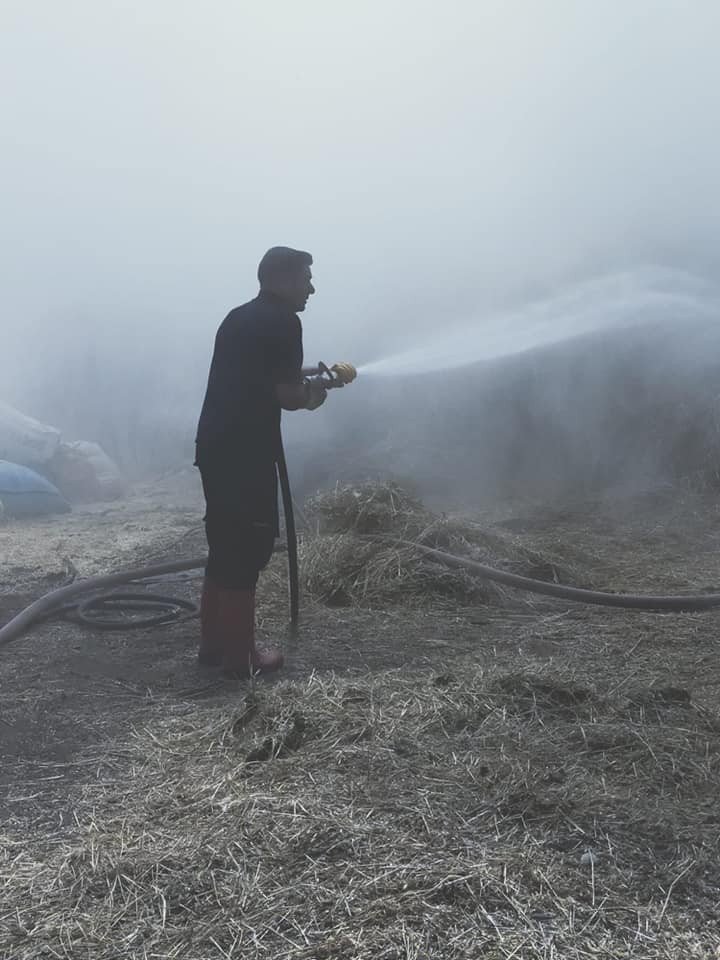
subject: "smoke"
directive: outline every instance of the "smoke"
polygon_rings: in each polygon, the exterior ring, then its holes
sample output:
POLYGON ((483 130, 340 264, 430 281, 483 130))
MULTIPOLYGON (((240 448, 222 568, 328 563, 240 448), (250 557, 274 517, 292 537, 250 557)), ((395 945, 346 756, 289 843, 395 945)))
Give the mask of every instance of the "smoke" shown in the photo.
MULTIPOLYGON (((67 436, 98 440, 134 475, 188 462, 216 327, 229 308, 255 294, 255 265, 266 247, 284 242, 314 251, 318 294, 304 318, 307 360, 348 359, 396 373, 402 355, 408 373, 457 361, 495 360, 496 401, 523 364, 544 364, 533 392, 521 401, 550 412, 533 426, 563 437, 562 448, 582 458, 592 429, 597 450, 610 441, 606 421, 622 414, 614 403, 620 376, 655 383, 663 358, 644 348, 634 353, 635 370, 621 363, 628 324, 692 325, 697 357, 677 360, 678 337, 659 340, 674 355, 672 391, 687 390, 704 410, 694 366, 707 363, 716 300, 698 290, 717 276, 720 214, 720 63, 716 55, 720 8, 713 0, 640 0, 599 4, 586 0, 456 0, 441 7, 426 0, 346 5, 323 0, 246 4, 157 0, 151 4, 5 0, 0 33, 0 87, 4 94, 0 316, 0 398, 60 427, 67 436), (584 382, 562 378, 562 342, 609 329, 604 340, 577 340, 584 382), (555 343, 531 360, 519 355, 555 343)), ((321 413, 287 418, 297 473, 311 479, 341 427, 374 444, 405 436, 426 453, 402 461, 417 475, 460 470, 467 430, 447 459, 452 418, 485 423, 461 373, 412 388, 363 379, 330 399, 321 413)), ((503 456, 486 431, 477 442, 503 456)), ((487 469, 474 471, 497 489, 487 469)), ((521 430, 511 417, 504 429, 521 430)))

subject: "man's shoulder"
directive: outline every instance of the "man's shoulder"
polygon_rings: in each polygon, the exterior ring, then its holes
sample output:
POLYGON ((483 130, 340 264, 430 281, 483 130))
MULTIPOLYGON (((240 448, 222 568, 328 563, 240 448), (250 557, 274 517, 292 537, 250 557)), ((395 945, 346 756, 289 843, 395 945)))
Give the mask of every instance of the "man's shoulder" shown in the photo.
POLYGON ((262 308, 255 299, 231 309, 219 326, 218 335, 221 339, 229 338, 234 340, 245 335, 251 335, 257 330, 261 330, 264 317, 262 308))
POLYGON ((260 295, 249 301, 231 309, 225 318, 223 323, 229 326, 236 326, 254 319, 284 323, 299 323, 299 318, 295 312, 280 302, 260 295))
POLYGON ((279 303, 260 296, 232 309, 227 315, 219 327, 218 337, 221 342, 239 344, 251 340, 294 342, 302 338, 302 324, 296 313, 279 303))
POLYGON ((223 320, 223 325, 231 326, 235 326, 262 313, 262 306, 259 300, 256 298, 231 309, 223 320))

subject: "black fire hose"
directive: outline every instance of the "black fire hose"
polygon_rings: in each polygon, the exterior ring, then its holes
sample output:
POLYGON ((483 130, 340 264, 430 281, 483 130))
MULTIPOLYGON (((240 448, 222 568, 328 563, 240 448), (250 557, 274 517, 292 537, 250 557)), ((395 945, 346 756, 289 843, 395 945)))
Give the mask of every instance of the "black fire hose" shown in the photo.
POLYGON ((146 628, 180 622, 198 616, 199 610, 197 603, 181 598, 152 593, 124 591, 100 594, 89 598, 61 610, 68 618, 96 630, 109 631, 146 628), (132 619, 128 618, 128 613, 132 613, 132 619))
POLYGON ((296 631, 299 618, 300 598, 297 541, 292 494, 283 444, 281 440, 277 464, 285 524, 288 560, 289 584, 290 619, 291 630, 296 631))
POLYGON ((647 611, 694 612, 706 610, 720 606, 720 593, 678 595, 622 594, 584 589, 538 580, 496 569, 469 558, 455 555, 411 541, 404 540, 385 535, 369 535, 364 538, 395 543, 406 548, 412 548, 438 560, 448 566, 465 568, 477 574, 480 578, 500 583, 520 590, 585 604, 647 611))
MULTIPOLYGON (((483 578, 525 591, 580 603, 646 611, 693 612, 708 610, 720 606, 720 593, 669 596, 665 595, 620 594, 578 588, 537 580, 497 569, 465 557, 458 556, 413 542, 388 536, 374 535, 365 539, 382 540, 421 552, 448 566, 466 568, 483 578)), ((204 568, 207 559, 203 557, 138 568, 103 576, 92 577, 58 589, 40 598, 18 614, 0 629, 0 648, 21 635, 33 624, 62 608, 68 602, 85 593, 180 572, 204 568)), ((286 522, 290 579, 291 623, 296 626, 299 612, 299 585, 296 535, 292 502, 284 457, 279 470, 286 522)), ((182 606, 181 602, 171 601, 177 608, 182 606)))

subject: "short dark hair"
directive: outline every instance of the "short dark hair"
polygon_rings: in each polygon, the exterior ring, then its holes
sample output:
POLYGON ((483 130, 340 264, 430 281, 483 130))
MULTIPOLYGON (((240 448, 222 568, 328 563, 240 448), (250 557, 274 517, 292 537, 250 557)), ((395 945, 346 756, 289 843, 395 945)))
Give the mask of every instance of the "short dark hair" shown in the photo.
POLYGON ((262 258, 258 267, 258 279, 261 286, 279 276, 297 271, 302 268, 313 264, 313 258, 310 253, 279 245, 268 250, 262 258))

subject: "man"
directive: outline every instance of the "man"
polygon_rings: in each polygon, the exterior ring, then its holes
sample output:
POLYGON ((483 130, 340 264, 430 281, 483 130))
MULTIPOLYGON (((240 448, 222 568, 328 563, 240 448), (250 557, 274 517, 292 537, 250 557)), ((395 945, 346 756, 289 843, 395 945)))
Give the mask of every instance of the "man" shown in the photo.
POLYGON ((255 645, 255 590, 259 575, 269 562, 279 530, 277 472, 276 466, 281 442, 281 410, 315 410, 326 400, 326 390, 319 381, 302 379, 302 329, 299 317, 314 291, 311 269, 313 259, 309 253, 277 246, 266 253, 258 267, 260 290, 257 298, 231 311, 218 330, 196 441, 196 464, 200 470, 206 503, 205 525, 208 544, 208 557, 201 604, 201 636, 199 662, 245 678, 252 673, 278 670, 284 661, 281 652, 260 652, 255 645))

